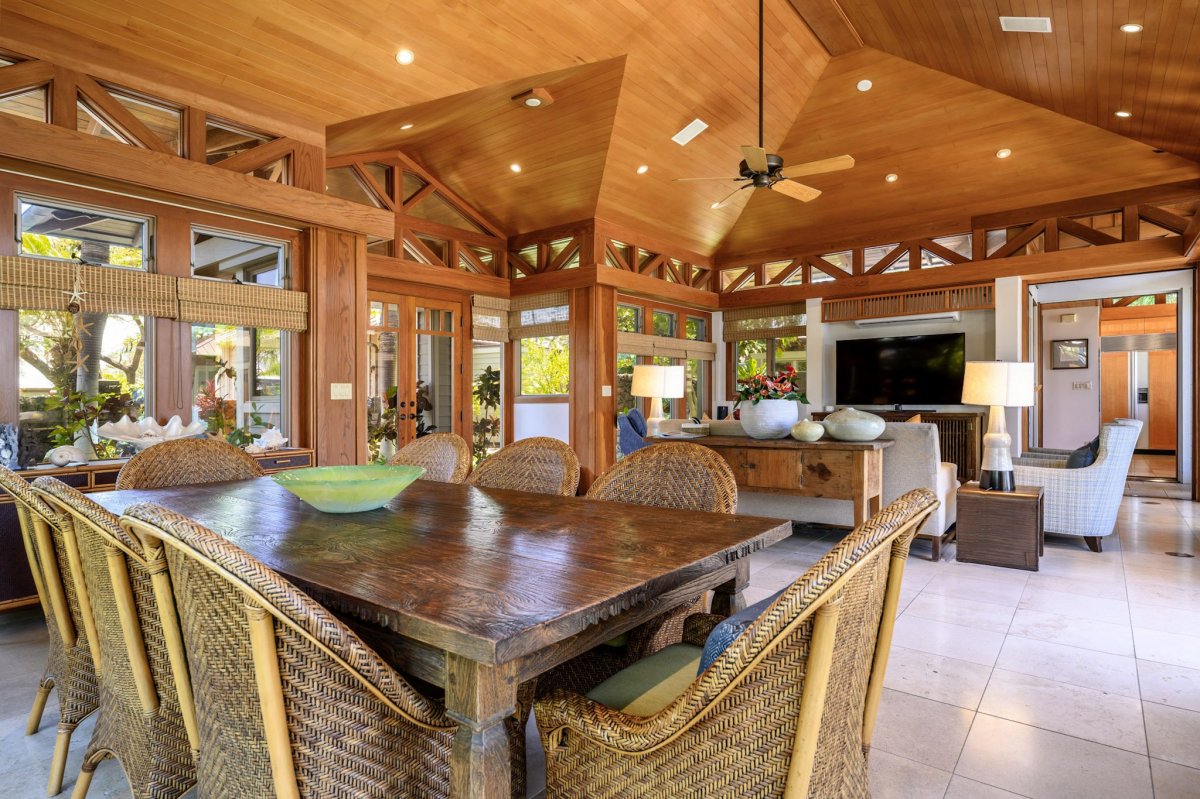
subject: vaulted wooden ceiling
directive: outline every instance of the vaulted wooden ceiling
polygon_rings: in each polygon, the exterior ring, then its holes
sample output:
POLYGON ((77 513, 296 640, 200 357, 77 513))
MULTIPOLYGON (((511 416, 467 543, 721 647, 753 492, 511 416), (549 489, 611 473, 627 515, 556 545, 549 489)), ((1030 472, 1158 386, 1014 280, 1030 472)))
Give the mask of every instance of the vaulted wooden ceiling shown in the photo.
POLYGON ((1200 12, 1195 3, 1110 0, 767 0, 767 146, 791 163, 849 152, 859 160, 855 170, 808 179, 825 194, 806 205, 760 191, 713 211, 724 185, 671 183, 670 178, 735 174, 739 146, 757 139, 756 1, 746 0, 495 0, 491 2, 282 0, 260 5, 228 0, 5 0, 0 7, 0 44, 114 80, 166 85, 201 99, 226 95, 330 127, 330 152, 403 148, 512 234, 594 215, 660 235, 703 253, 749 254, 778 247, 820 245, 923 225, 930 233, 957 225, 971 214, 1199 176, 1200 144, 1196 107, 1200 105, 1200 12), (1050 16, 1053 34, 1000 33, 1001 14, 1050 16), (533 84, 551 87, 555 105, 532 112, 508 100, 533 84), (697 115, 712 126, 685 148, 671 142, 669 136, 697 115), (416 62, 403 68, 394 61, 400 46, 415 50, 416 62), (1116 27, 1130 20, 1146 26, 1140 35, 1121 34, 1116 27), (875 81, 870 93, 854 91, 859 76, 875 81), (1015 151, 1005 163, 993 157, 1001 145, 1015 151), (1120 108, 1134 112, 1127 121, 1111 116, 1120 108), (902 175, 895 184, 882 182, 888 171, 902 175))

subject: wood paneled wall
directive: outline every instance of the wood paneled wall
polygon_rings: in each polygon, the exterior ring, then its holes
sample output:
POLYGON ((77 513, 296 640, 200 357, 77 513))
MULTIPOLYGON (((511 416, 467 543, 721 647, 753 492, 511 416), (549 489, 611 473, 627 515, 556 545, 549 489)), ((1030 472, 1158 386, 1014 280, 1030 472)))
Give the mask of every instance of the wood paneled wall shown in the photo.
POLYGON ((612 465, 615 459, 616 376, 616 290, 609 286, 596 285, 572 290, 570 330, 571 340, 571 444, 581 462, 581 491, 585 491, 599 474, 612 465), (607 397, 602 395, 605 385, 611 387, 607 397))

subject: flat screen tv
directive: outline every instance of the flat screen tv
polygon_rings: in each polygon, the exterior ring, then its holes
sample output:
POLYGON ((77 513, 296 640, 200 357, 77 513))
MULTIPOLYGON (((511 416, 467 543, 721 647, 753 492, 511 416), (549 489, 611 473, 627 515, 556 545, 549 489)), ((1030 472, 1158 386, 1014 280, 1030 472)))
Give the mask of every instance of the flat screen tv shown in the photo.
POLYGON ((836 403, 846 405, 878 405, 961 404, 965 358, 965 333, 951 333, 837 341, 836 347, 836 403))

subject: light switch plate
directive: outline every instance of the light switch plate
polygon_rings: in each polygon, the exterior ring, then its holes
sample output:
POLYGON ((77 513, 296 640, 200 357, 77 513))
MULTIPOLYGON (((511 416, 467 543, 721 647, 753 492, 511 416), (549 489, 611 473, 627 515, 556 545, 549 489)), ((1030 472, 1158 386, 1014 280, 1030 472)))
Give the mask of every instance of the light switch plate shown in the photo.
POLYGON ((611 385, 603 385, 601 388, 601 393, 602 397, 611 397, 613 393, 611 385))
POLYGON ((330 400, 349 400, 353 399, 353 391, 351 383, 330 383, 330 400))

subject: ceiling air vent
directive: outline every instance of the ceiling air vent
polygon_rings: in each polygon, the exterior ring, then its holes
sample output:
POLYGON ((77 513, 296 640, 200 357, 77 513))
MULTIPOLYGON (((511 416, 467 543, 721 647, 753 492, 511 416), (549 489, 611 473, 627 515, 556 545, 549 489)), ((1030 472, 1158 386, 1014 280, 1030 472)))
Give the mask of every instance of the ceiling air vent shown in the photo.
POLYGON ((1001 29, 1006 32, 1052 33, 1051 19, 1045 17, 1028 17, 1000 16, 1000 23, 1001 29))

